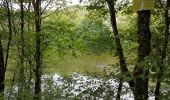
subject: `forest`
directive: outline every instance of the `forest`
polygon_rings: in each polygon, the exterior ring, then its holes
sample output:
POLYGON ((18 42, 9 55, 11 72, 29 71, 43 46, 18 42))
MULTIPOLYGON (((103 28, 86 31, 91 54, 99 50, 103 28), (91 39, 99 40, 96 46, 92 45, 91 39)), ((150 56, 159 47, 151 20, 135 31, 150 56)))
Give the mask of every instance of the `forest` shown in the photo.
POLYGON ((0 0, 0 100, 170 100, 170 37, 170 0, 0 0))

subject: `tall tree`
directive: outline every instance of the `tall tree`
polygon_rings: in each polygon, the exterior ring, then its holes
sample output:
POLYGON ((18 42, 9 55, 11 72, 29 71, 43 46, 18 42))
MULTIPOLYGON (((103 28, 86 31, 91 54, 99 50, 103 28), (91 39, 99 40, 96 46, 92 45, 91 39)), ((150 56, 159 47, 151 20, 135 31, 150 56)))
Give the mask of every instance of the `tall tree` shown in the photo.
POLYGON ((150 53, 151 47, 151 41, 150 43, 151 38, 151 34, 149 25, 150 23, 150 10, 142 10, 137 12, 138 16, 138 45, 139 43, 138 52, 138 63, 135 67, 134 70, 135 86, 135 100, 147 100, 148 98, 148 80, 149 82, 148 76, 149 72, 148 68, 145 68, 147 67, 142 65, 144 64, 141 64, 144 60, 150 53))
POLYGON ((11 18, 11 14, 10 9, 9 2, 5 0, 4 2, 3 0, 4 7, 6 11, 7 15, 8 26, 7 24, 9 32, 9 34, 7 46, 6 52, 5 61, 4 61, 2 44, 1 41, 1 35, 0 38, 0 74, 1 72, 0 77, 0 93, 3 92, 4 92, 5 84, 4 85, 5 81, 5 74, 8 61, 9 51, 10 47, 9 49, 12 37, 12 29, 11 18))
POLYGON ((169 31, 170 22, 170 18, 168 14, 168 7, 170 7, 170 0, 166 0, 165 15, 165 31, 164 38, 165 38, 161 54, 161 59, 160 60, 161 66, 159 68, 157 79, 155 93, 155 100, 160 100, 161 99, 160 96, 160 90, 162 78, 162 76, 164 73, 164 60, 166 56, 166 54, 168 47, 168 41, 170 32, 169 31))
POLYGON ((36 77, 35 82, 35 98, 33 99, 38 100, 42 99, 41 98, 41 78, 42 70, 41 66, 42 68, 41 64, 42 66, 41 61, 41 32, 40 34, 41 30, 41 0, 37 0, 35 1, 33 0, 33 3, 35 15, 35 26, 36 42, 36 55, 35 53, 36 57, 36 62, 35 77, 36 77))
MULTIPOLYGON (((128 82, 133 92, 134 84, 133 77, 131 75, 127 67, 125 59, 123 52, 123 51, 120 40, 119 34, 118 32, 116 18, 115 9, 114 4, 115 6, 115 1, 113 0, 106 0, 106 1, 108 5, 110 14, 112 29, 113 29, 114 37, 116 44, 116 50, 118 54, 119 60, 120 68, 122 75, 125 74, 125 76, 130 78, 132 79, 128 82)), ((120 93, 122 86, 122 79, 120 79, 120 82, 118 92, 118 97, 116 98, 120 98, 120 93)))
POLYGON ((21 47, 20 45, 21 49, 20 60, 20 69, 19 82, 20 82, 19 89, 19 93, 22 93, 25 80, 24 75, 24 9, 23 0, 20 0, 20 43, 21 47))
MULTIPOLYGON (((11 14, 9 1, 5 0, 4 5, 5 3, 5 7, 7 11, 7 17, 8 23, 7 27, 8 25, 9 34, 7 47, 6 52, 5 63, 4 64, 5 68, 5 72, 7 67, 8 61, 9 53, 11 41, 12 39, 12 32, 13 34, 12 27, 12 21, 11 14)), ((12 5, 11 6, 12 8, 12 5)))

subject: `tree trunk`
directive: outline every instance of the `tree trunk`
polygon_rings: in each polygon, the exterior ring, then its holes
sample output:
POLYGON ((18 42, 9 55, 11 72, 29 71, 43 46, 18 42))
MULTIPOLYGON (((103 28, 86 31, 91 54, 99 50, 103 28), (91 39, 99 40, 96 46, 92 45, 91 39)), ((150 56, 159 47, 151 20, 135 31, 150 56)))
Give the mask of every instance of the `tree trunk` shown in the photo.
POLYGON ((160 96, 160 90, 162 78, 162 76, 164 72, 164 67, 163 62, 166 56, 166 51, 167 53, 168 45, 169 33, 170 19, 168 13, 168 7, 170 7, 170 0, 167 0, 166 2, 165 17, 165 31, 164 38, 165 38, 162 51, 161 54, 161 62, 160 60, 161 64, 161 65, 158 72, 157 80, 155 92, 155 100, 160 100, 161 99, 160 96))
MULTIPOLYGON (((116 49, 119 59, 120 66, 121 72, 121 74, 126 76, 127 77, 131 78, 132 79, 128 82, 130 87, 131 87, 132 92, 133 91, 134 85, 134 81, 132 76, 128 70, 125 60, 125 59, 122 48, 119 35, 117 27, 116 17, 115 13, 114 2, 113 0, 106 0, 106 1, 108 5, 111 19, 111 23, 114 35, 114 37, 116 44, 116 49)), ((121 85, 122 83, 121 84, 120 82, 120 86, 123 86, 121 85)), ((122 79, 120 79, 121 81, 122 82, 122 79)), ((120 89, 122 88, 120 87, 119 87, 120 89)), ((119 91, 120 93, 120 90, 119 91)))
POLYGON ((41 14, 40 10, 41 4, 41 0, 36 0, 34 9, 35 11, 35 26, 36 30, 35 28, 36 36, 36 62, 35 77, 36 75, 35 84, 35 100, 40 100, 41 98, 41 74, 42 70, 41 65, 41 40, 40 36, 41 26, 41 14))
POLYGON ((4 62, 5 72, 7 67, 8 61, 9 53, 11 41, 12 39, 12 28, 11 17, 11 13, 9 3, 8 1, 5 1, 6 6, 7 10, 7 14, 8 18, 7 16, 8 20, 8 25, 9 35, 7 47, 6 51, 5 64, 4 62))
POLYGON ((3 50, 1 40, 1 36, 0 39, 0 93, 2 93, 3 95, 5 84, 4 86, 5 74, 4 63, 3 50))
MULTIPOLYGON (((144 10, 142 11, 138 11, 138 41, 139 46, 138 49, 138 63, 142 63, 143 60, 144 62, 144 58, 148 56, 150 54, 151 46, 150 39, 151 41, 151 34, 149 25, 150 21, 150 11, 148 10, 144 10)), ((136 67, 134 69, 135 85, 135 100, 147 100, 148 98, 148 81, 149 81, 148 77, 149 71, 146 67, 147 66, 140 65, 136 65, 136 67)))
POLYGON ((8 23, 9 35, 7 47, 5 61, 4 63, 3 50, 1 40, 1 35, 0 38, 0 93, 2 93, 3 94, 5 86, 5 74, 8 61, 9 50, 10 44, 12 37, 12 28, 11 19, 11 15, 8 1, 5 1, 4 4, 6 4, 5 7, 7 9, 7 13, 8 17, 7 15, 8 23))
POLYGON ((20 3, 20 11, 21 9, 20 14, 20 22, 21 20, 20 25, 21 29, 20 34, 21 45, 20 43, 21 47, 21 48, 20 63, 20 70, 19 83, 20 81, 19 88, 19 93, 22 93, 23 91, 25 80, 25 79, 24 75, 25 77, 24 72, 24 9, 23 0, 21 0, 20 3))

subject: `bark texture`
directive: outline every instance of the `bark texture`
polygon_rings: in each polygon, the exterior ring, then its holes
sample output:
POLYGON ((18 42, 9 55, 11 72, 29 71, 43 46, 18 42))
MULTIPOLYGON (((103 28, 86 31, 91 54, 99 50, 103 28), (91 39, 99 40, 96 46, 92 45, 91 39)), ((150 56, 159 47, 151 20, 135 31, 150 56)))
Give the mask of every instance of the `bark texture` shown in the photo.
MULTIPOLYGON (((150 39, 151 41, 151 34, 149 25, 150 21, 150 11, 148 10, 144 10, 142 11, 138 11, 138 41, 139 46, 138 49, 138 63, 142 63, 143 60, 144 62, 144 58, 148 56, 150 54, 151 46, 150 39)), ((135 100, 147 100, 148 98, 148 80, 149 82, 148 76, 149 72, 148 68, 145 68, 147 67, 140 64, 138 64, 134 69, 135 85, 135 100)))
POLYGON ((20 63, 20 73, 19 80, 20 84, 19 89, 19 93, 22 93, 23 91, 24 86, 25 82, 24 67, 24 9, 23 0, 21 0, 20 5, 21 12, 20 13, 20 21, 21 19, 20 25, 21 29, 20 33, 21 47, 20 63))
POLYGON ((36 62, 35 77, 36 77, 35 82, 35 98, 33 99, 40 100, 41 98, 41 73, 42 72, 41 68, 42 70, 41 65, 41 39, 40 35, 41 27, 41 11, 40 13, 41 8, 40 10, 41 4, 41 0, 36 0, 34 8, 35 14, 35 24, 36 40, 36 62))
POLYGON ((12 26, 11 17, 11 13, 9 3, 8 1, 5 1, 6 5, 7 13, 8 18, 7 16, 8 22, 8 26, 9 34, 7 47, 6 51, 5 64, 4 62, 5 70, 5 72, 7 67, 8 61, 9 53, 11 41, 12 39, 12 32, 13 34, 12 30, 12 26))

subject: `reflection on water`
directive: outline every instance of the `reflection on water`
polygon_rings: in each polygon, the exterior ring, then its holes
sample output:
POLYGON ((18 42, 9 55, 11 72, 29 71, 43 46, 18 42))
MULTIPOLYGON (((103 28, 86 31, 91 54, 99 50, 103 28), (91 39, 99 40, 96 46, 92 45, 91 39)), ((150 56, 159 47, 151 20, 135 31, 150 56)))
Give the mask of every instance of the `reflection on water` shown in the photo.
MULTIPOLYGON (((86 98, 93 99, 91 98, 95 97, 101 100, 105 100, 103 98, 107 97, 106 96, 111 99, 115 99, 117 90, 117 88, 119 84, 117 80, 113 78, 104 79, 97 77, 89 77, 81 74, 75 73, 73 73, 69 78, 68 80, 57 74, 54 74, 52 77, 54 84, 52 85, 57 86, 62 90, 61 94, 62 92, 61 96, 66 99, 68 97, 65 95, 69 95, 68 98, 72 99, 76 97, 82 97, 83 100, 86 98), (97 94, 94 94, 95 93, 97 94), (97 95, 98 94, 100 95, 97 95)), ((126 99, 131 100, 133 100, 133 95, 127 83, 124 83, 123 86, 122 94, 121 98, 124 100, 126 99)), ((44 75, 44 80, 48 79, 49 77, 47 74, 45 77, 44 75)), ((47 87, 45 84, 43 88, 45 88, 47 87)))
MULTIPOLYGON (((72 75, 68 77, 64 77, 57 74, 51 75, 43 75, 42 80, 42 100, 49 100, 47 99, 54 100, 115 100, 117 93, 117 89, 119 85, 119 82, 113 77, 106 78, 98 76, 95 75, 90 77, 84 74, 74 73, 72 75)), ((124 82, 123 85, 121 95, 121 100, 134 100, 134 97, 131 90, 130 89, 128 83, 124 82)), ((8 91, 13 94, 11 94, 8 100, 16 100, 14 99, 18 96, 17 93, 18 89, 16 84, 13 88, 12 92, 8 91)), ((27 98, 32 98, 33 95, 30 94, 33 93, 34 85, 31 85, 30 92, 29 90, 23 93, 27 93, 25 94, 24 94, 27 99, 24 100, 32 100, 27 98)), ((150 92, 149 99, 147 100, 154 100, 153 92, 149 91, 150 92)), ((9 93, 6 94, 9 95, 9 93)))
MULTIPOLYGON (((62 90, 61 95, 66 99, 67 96, 65 95, 68 95, 68 98, 72 99, 76 97, 80 97, 80 95, 83 95, 81 99, 81 100, 85 100, 87 97, 92 99, 95 95, 98 99, 99 100, 106 100, 103 98, 107 97, 111 98, 107 100, 115 100, 116 95, 118 86, 119 84, 117 80, 112 77, 105 79, 97 77, 89 77, 82 74, 74 73, 69 77, 69 81, 61 76, 57 74, 55 74, 52 76, 52 80, 54 83, 53 85, 58 87, 62 90), (97 94, 94 94, 95 93, 97 94), (97 95, 98 94, 100 95, 97 95)), ((121 100, 134 100, 134 97, 132 92, 129 87, 128 83, 123 83, 123 86, 121 96, 121 100)), ((148 100, 154 100, 154 96, 150 96, 148 100)), ((48 79, 49 77, 47 74, 44 78, 44 80, 48 79)), ((53 89, 55 89, 54 87, 53 89)))
POLYGON ((50 71, 64 75, 70 75, 74 72, 87 72, 85 71, 92 72, 102 72, 104 67, 108 67, 106 66, 117 63, 117 61, 116 57, 114 57, 108 53, 104 53, 100 55, 83 55, 76 57, 71 56, 67 57, 63 57, 65 58, 58 63, 56 61, 56 64, 46 68, 46 70, 50 70, 50 71))

